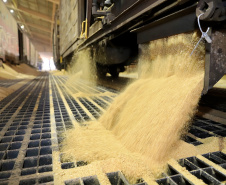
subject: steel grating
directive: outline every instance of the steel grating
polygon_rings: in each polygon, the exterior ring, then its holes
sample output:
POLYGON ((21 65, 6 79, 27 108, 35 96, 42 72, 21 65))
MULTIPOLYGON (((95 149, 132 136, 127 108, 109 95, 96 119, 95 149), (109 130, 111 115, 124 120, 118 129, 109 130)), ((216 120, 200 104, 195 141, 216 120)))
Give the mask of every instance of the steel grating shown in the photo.
POLYGON ((190 130, 189 132, 195 136, 199 138, 205 138, 214 136, 221 137, 226 137, 226 125, 224 124, 219 123, 214 121, 203 118, 196 118, 194 121, 193 125, 190 130))
MULTIPOLYGON (((201 159, 196 157, 190 157, 182 159, 181 158, 178 162, 178 163, 187 170, 193 175, 199 179, 201 179, 204 183, 209 184, 225 184, 226 180, 226 174, 222 173, 221 169, 217 169, 212 166, 201 159)), ((159 185, 171 185, 184 184, 188 185, 193 184, 175 169, 171 166, 169 166, 168 173, 162 175, 165 176, 165 177, 156 181, 159 185)), ((212 152, 214 153, 209 153, 202 155, 204 157, 212 161, 217 164, 219 164, 222 168, 226 169, 225 164, 226 166, 226 156, 224 153, 220 152, 212 152)))
MULTIPOLYGON (((84 82, 77 82, 67 83, 67 77, 63 76, 56 76, 45 74, 47 75, 40 76, 29 82, 5 98, 0 103, 0 184, 54 184, 54 168, 55 160, 59 160, 61 170, 67 170, 73 168, 77 168, 89 164, 85 161, 70 159, 65 159, 64 154, 61 150, 62 141, 68 136, 64 132, 74 127, 75 122, 80 126, 85 126, 84 122, 97 119, 104 113, 106 109, 117 95, 117 92, 100 86, 94 87, 84 82), (91 96, 86 97, 80 96, 75 98, 72 94, 80 92, 86 93, 91 92, 91 96), (58 151, 59 157, 54 159, 53 155, 53 151, 58 151), (104 95, 106 91, 114 94, 104 95), (51 103, 53 109, 51 114, 51 103)), ((205 154, 200 157, 196 156, 178 160, 178 164, 188 170, 190 174, 202 180, 208 184, 221 184, 225 182, 226 178, 226 174, 219 169, 226 169, 226 155, 222 152, 214 152, 205 154), (210 162, 207 163, 203 158, 210 162)), ((196 117, 188 135, 183 139, 187 142, 194 145, 201 145, 203 138, 215 136, 225 137, 226 125, 206 119, 200 117, 196 117)), ((156 180, 156 183, 163 185, 176 185, 193 184, 184 175, 173 166, 169 165, 169 169, 167 173, 163 173, 161 178, 156 180)), ((92 176, 68 179, 63 183, 68 184, 84 185, 101 184, 96 174, 92 176)), ((121 171, 106 173, 111 185, 123 184, 128 185, 130 184, 121 171)), ((138 179, 137 185, 148 185, 143 179, 138 179)))
MULTIPOLYGON (((51 82, 53 101, 55 118, 56 130, 57 134, 57 138, 59 146, 59 148, 61 148, 61 144, 65 137, 65 131, 74 127, 64 103, 60 95, 59 90, 57 87, 57 83, 51 75, 51 82)), ((75 118, 82 127, 81 121, 82 122, 87 121, 81 116, 88 116, 81 113, 82 108, 79 106, 75 100, 72 100, 72 97, 69 96, 62 85, 58 84, 60 88, 65 96, 65 98, 71 109, 75 118), (72 102, 75 103, 76 107, 70 107, 72 106, 72 102)), ((73 161, 70 159, 64 157, 64 153, 60 153, 60 156, 59 156, 61 164, 61 169, 68 169, 86 165, 88 164, 84 161, 73 161)))
POLYGON ((1 126, 0 154, 1 158, 0 165, 0 177, 1 181, 0 184, 10 184, 18 182, 20 184, 45 183, 53 180, 53 176, 49 173, 44 175, 41 174, 47 171, 52 172, 52 163, 51 136, 49 133, 51 132, 50 123, 49 110, 48 75, 39 77, 28 83, 4 99, 0 103, 2 108, 1 111, 1 126), (34 176, 32 179, 28 180, 26 176, 34 176))
POLYGON ((16 84, 21 81, 23 80, 21 79, 15 79, 13 80, 0 80, 0 87, 5 87, 6 88, 16 84))
POLYGON ((97 104, 104 109, 106 109, 107 108, 109 104, 99 98, 95 97, 91 97, 92 100, 97 104))
MULTIPOLYGON (((204 161, 196 157, 188 157, 190 158, 186 158, 178 160, 178 163, 187 170, 193 175, 204 182, 204 183, 213 185, 217 184, 221 184, 225 183, 226 179, 226 174, 222 173, 220 170, 213 167, 204 161)), ((167 173, 162 174, 163 178, 156 180, 157 184, 162 185, 192 185, 195 183, 189 182, 191 181, 184 176, 172 166, 170 166, 169 164, 167 173)), ((65 185, 84 185, 82 184, 91 185, 100 185, 100 181, 99 183, 97 176, 90 176, 88 177, 78 178, 66 181, 65 180, 65 185)), ((226 169, 226 154, 225 154, 221 152, 212 152, 214 153, 209 153, 202 155, 204 157, 214 162, 214 163, 219 164, 222 168, 226 169)), ((126 179, 122 172, 118 171, 118 172, 107 173, 106 175, 112 185, 124 184, 125 185, 130 185, 130 184, 126 179)), ((144 179, 139 179, 139 183, 138 181, 136 185, 148 185, 147 183, 142 180, 144 179)))
POLYGON ((79 123, 87 121, 91 120, 90 119, 90 118, 87 114, 81 107, 78 103, 71 95, 66 92, 65 88, 60 82, 60 81, 56 79, 56 82, 59 82, 58 84, 69 106, 72 111, 75 118, 79 123))
POLYGON ((102 111, 96 106, 92 103, 86 98, 81 98, 80 96, 79 100, 86 108, 93 116, 93 118, 94 116, 97 120, 103 112, 104 111, 102 111))

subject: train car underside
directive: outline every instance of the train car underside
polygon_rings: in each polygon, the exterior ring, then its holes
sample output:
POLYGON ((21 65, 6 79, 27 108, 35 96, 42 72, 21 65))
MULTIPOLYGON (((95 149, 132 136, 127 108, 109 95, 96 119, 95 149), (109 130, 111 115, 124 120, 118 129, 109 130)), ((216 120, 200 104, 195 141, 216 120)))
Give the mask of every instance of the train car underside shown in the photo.
POLYGON ((226 3, 221 0, 214 1, 208 0, 193 0, 189 1, 185 0, 171 1, 161 0, 155 1, 153 0, 149 1, 145 0, 141 1, 136 0, 128 1, 120 1, 88 0, 87 2, 85 27, 86 29, 82 31, 83 39, 80 39, 79 43, 76 48, 72 46, 62 54, 63 58, 73 51, 79 51, 89 47, 92 52, 93 60, 96 64, 99 76, 105 76, 108 71, 113 77, 117 77, 120 72, 124 71, 124 66, 136 61, 138 54, 139 45, 158 39, 163 38, 182 33, 198 30, 197 18, 202 12, 203 14, 200 18, 203 29, 209 27, 208 34, 212 41, 211 43, 206 42, 205 76, 203 93, 205 93, 219 81, 226 72, 226 38, 225 34, 226 30, 225 26, 222 21, 226 20, 226 3))

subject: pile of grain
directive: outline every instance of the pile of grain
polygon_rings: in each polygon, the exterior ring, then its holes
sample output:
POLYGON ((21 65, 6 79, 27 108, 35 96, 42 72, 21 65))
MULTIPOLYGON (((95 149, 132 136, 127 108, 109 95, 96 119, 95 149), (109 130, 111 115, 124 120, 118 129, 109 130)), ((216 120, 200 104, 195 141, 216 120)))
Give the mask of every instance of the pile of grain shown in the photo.
POLYGON ((20 74, 7 65, 6 64, 2 64, 4 65, 4 68, 0 67, 0 77, 4 79, 16 79, 20 77, 20 74))
MULTIPOLYGON (((17 66, 3 63, 4 67, 5 68, 0 67, 0 80, 11 79, 9 80, 20 79, 28 79, 26 80, 32 79, 36 76, 40 74, 40 72, 38 72, 33 68, 25 64, 21 64, 17 66)), ((12 86, 5 88, 6 87, 1 87, 0 90, 0 100, 4 98, 10 94, 22 85, 28 81, 22 81, 12 86)))
MULTIPOLYGON (((70 131, 64 145, 63 151, 77 160, 84 160, 90 163, 95 161, 102 165, 103 172, 121 170, 130 181, 135 183, 136 179, 147 176, 152 176, 151 173, 157 176, 162 170, 170 158, 176 158, 185 157, 184 150, 190 150, 189 155, 195 155, 199 152, 196 147, 181 141, 181 138, 188 128, 189 123, 195 112, 201 93, 203 87, 204 65, 204 46, 201 44, 191 58, 190 54, 198 38, 196 34, 193 34, 182 34, 164 39, 154 41, 141 47, 142 52, 139 61, 140 64, 141 78, 127 87, 125 91, 118 96, 106 112, 97 123, 89 123, 90 125, 84 128, 70 131)), ((204 148, 201 152, 205 152, 204 148)))
POLYGON ((17 72, 20 73, 24 74, 29 75, 37 76, 41 74, 42 73, 38 71, 34 68, 33 68, 30 66, 26 64, 23 63, 19 65, 10 65, 11 68, 17 72))
POLYGON ((40 75, 40 72, 39 72, 35 69, 31 67, 26 64, 15 65, 7 64, 3 64, 4 66, 4 68, 0 67, 0 78, 7 79, 14 79, 29 78, 33 78, 38 75, 40 75))

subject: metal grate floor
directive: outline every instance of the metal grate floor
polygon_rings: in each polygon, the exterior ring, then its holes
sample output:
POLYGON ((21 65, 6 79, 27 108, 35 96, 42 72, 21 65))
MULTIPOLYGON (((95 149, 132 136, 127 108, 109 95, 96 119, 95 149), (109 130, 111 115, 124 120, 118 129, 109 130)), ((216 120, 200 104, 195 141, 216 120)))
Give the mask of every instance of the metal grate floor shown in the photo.
MULTIPOLYGON (((180 166, 185 168, 193 175, 204 182, 204 183, 213 185, 218 184, 225 184, 226 180, 226 174, 222 173, 220 170, 215 168, 201 159, 200 159, 196 157, 190 157, 188 158, 180 159, 178 162, 180 166)), ((168 171, 167 173, 163 173, 164 178, 163 178, 156 180, 157 184, 162 185, 191 185, 195 184, 193 183, 172 166, 168 165, 168 171)), ((85 184, 90 185, 100 185, 100 181, 99 183, 97 176, 89 176, 91 177, 86 177, 74 179, 66 181, 65 180, 65 185, 81 185, 85 184)), ((209 153, 202 155, 205 158, 217 164, 219 164, 222 169, 226 169, 226 154, 224 154, 220 152, 212 152, 214 153, 209 153)), ((118 172, 114 172, 106 174, 109 180, 112 185, 116 185, 121 184, 126 185, 130 185, 130 184, 126 179, 123 174, 119 171, 118 172)), ((136 185, 149 185, 145 182, 142 182, 142 178, 136 185)))
MULTIPOLYGON (((5 184, 56 184, 54 176, 54 169, 57 162, 60 161, 60 170, 67 172, 67 170, 87 165, 86 161, 67 159, 65 160, 64 155, 61 151, 61 144, 65 137, 65 131, 75 127, 75 123, 81 126, 85 126, 84 122, 98 119, 106 110, 118 93, 114 90, 99 86, 92 87, 88 82, 75 82, 67 83, 67 76, 56 76, 45 74, 34 79, 23 86, 5 98, 0 103, 0 185, 5 184), (72 95, 80 92, 85 93, 92 93, 87 97, 79 96, 77 97, 72 95), (56 157, 52 154, 57 151, 59 155, 56 157), (103 94, 106 92, 110 94, 103 94)), ((188 170, 190 174, 202 180, 207 184, 223 184, 226 180, 226 155, 221 152, 215 152, 179 160, 178 164, 188 170)), ((194 145, 201 145, 203 138, 215 136, 225 137, 226 133, 226 125, 202 118, 196 117, 188 135, 183 140, 194 145)), ((164 173, 161 179, 156 180, 156 184, 167 185, 182 185, 193 184, 184 175, 170 164, 168 173, 164 173)), ((100 184, 97 175, 72 179, 65 180, 65 184, 85 185, 100 184)), ((119 170, 115 172, 105 174, 112 185, 130 184, 119 170)), ((148 185, 142 179, 138 179, 137 185, 148 185)))
POLYGON ((4 99, 0 102, 1 112, 0 151, 1 160, 0 163, 0 184, 28 184, 49 182, 53 177, 51 173, 44 174, 43 172, 52 172, 52 161, 51 138, 50 131, 51 133, 49 110, 49 92, 48 90, 49 86, 48 76, 47 76, 38 77, 25 85, 4 99), (30 175, 31 179, 27 179, 26 175, 30 175))
MULTIPOLYGON (((177 162, 187 170, 193 175, 199 179, 201 179, 204 183, 209 184, 225 184, 226 180, 226 174, 223 173, 224 169, 226 169, 226 156, 224 153, 220 152, 212 152, 214 153, 209 153, 202 155, 205 158, 219 165, 220 168, 216 168, 207 163, 205 163, 207 162, 201 158, 203 157, 192 157, 181 159, 177 162), (222 167, 222 172, 221 170, 222 167)), ((158 184, 163 185, 169 185, 173 184, 175 185, 180 184, 184 184, 188 185, 193 184, 175 169, 171 166, 169 166, 168 174, 164 174, 165 177, 156 181, 158 184)))

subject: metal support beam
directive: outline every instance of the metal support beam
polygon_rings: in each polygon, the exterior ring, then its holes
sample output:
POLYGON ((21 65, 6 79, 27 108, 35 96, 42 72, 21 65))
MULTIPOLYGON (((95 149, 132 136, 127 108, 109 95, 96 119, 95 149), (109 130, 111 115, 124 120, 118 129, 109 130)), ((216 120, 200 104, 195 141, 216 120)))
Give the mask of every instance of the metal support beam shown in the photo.
POLYGON ((86 15, 86 22, 87 20, 86 25, 87 29, 86 27, 87 32, 85 33, 88 35, 86 35, 88 39, 89 35, 89 31, 91 19, 92 7, 92 0, 87 0, 86 15))
POLYGON ((36 24, 26 22, 26 25, 37 29, 45 32, 51 33, 51 30, 47 28, 40 26, 36 24))
POLYGON ((47 36, 42 34, 37 33, 33 33, 33 36, 37 37, 42 38, 49 41, 51 40, 50 37, 51 36, 47 36))
POLYGON ((42 20, 49 21, 47 22, 52 22, 51 18, 48 16, 38 12, 36 12, 27 8, 23 7, 18 7, 19 11, 22 11, 24 13, 30 14, 30 15, 42 20))
POLYGON ((16 19, 17 23, 20 23, 25 24, 30 27, 32 27, 45 32, 51 33, 50 29, 46 28, 47 27, 40 26, 36 24, 30 23, 23 21, 22 21, 18 19, 16 19))
POLYGON ((52 20, 53 22, 51 24, 51 32, 50 45, 52 42, 52 38, 53 40, 52 36, 53 38, 53 30, 54 22, 54 18, 56 10, 56 4, 53 4, 52 15, 52 20))
POLYGON ((7 5, 7 7, 16 11, 21 12, 25 14, 31 15, 32 16, 38 19, 45 20, 43 21, 51 22, 52 24, 52 19, 50 17, 38 12, 36 12, 27 8, 21 7, 14 7, 7 5))

